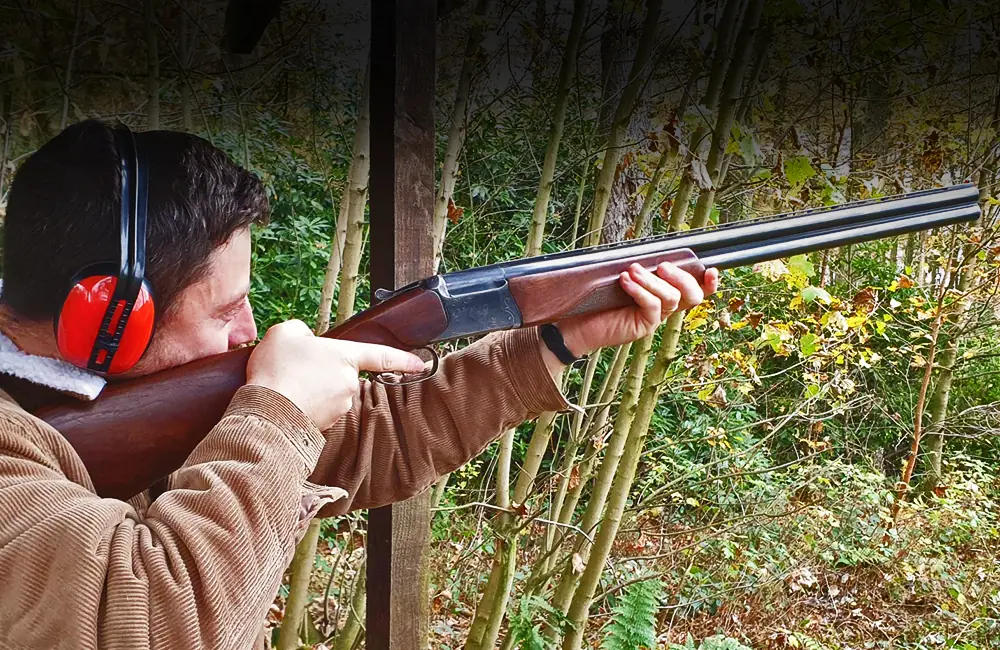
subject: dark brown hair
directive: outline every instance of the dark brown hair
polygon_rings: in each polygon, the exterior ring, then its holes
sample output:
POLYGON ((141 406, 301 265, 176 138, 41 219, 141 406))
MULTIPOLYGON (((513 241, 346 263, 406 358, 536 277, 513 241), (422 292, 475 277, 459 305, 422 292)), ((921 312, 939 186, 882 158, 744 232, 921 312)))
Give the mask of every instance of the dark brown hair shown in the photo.
MULTIPOLYGON (((86 265, 98 262, 117 262, 120 200, 118 158, 111 129, 100 121, 89 120, 68 127, 29 157, 19 168, 11 186, 4 226, 1 302, 29 319, 52 319, 60 307, 72 277, 86 265)), ((153 289, 159 317, 168 312, 180 292, 204 276, 212 250, 226 243, 238 230, 267 220, 268 201, 261 181, 203 138, 182 132, 151 131, 135 133, 137 146, 145 152, 149 173, 149 192, 146 247, 146 277, 153 289)))

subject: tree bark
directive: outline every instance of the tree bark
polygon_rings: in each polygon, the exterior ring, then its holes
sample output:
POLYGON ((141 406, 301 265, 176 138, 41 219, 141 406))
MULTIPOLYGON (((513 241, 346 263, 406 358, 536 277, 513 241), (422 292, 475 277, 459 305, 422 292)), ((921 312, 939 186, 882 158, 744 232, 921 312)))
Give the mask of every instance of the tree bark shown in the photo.
POLYGON ((79 39, 79 33, 83 15, 82 6, 82 0, 77 0, 75 7, 75 22, 71 46, 67 61, 65 74, 63 82, 63 103, 60 124, 60 131, 66 128, 68 121, 68 114, 71 101, 70 94, 70 89, 72 82, 73 66, 79 39))
POLYGON ((576 71, 580 43, 587 16, 590 0, 574 0, 573 18, 561 64, 559 81, 542 172, 539 182, 528 239, 527 256, 535 256, 540 254, 547 214, 553 186, 557 159, 564 128, 571 87, 576 71))
MULTIPOLYGON (((732 49, 730 42, 734 28, 739 21, 741 7, 743 0, 728 0, 720 20, 712 66, 710 71, 708 83, 702 103, 709 110, 716 111, 723 85, 729 65, 732 49)), ((690 140, 684 166, 685 172, 682 176, 673 201, 668 228, 672 231, 678 229, 685 220, 688 206, 694 193, 696 184, 693 172, 693 166, 702 142, 711 129, 712 118, 709 117, 710 122, 696 129, 690 140)))
POLYGON ((319 306, 319 314, 316 332, 326 331, 329 327, 334 292, 344 259, 348 227, 354 220, 363 219, 370 171, 370 90, 369 86, 370 72, 366 67, 365 80, 363 84, 354 139, 352 160, 349 169, 347 186, 341 200, 341 205, 331 245, 331 253, 326 268, 319 306), (360 209, 354 209, 354 202, 359 202, 360 209))
MULTIPOLYGON (((969 288, 974 271, 975 257, 973 257, 960 268, 957 289, 963 300, 948 318, 951 334, 939 356, 937 380, 927 408, 929 419, 927 430, 928 472, 924 486, 925 490, 932 491, 941 483, 943 451, 945 441, 942 428, 947 416, 950 394, 961 335, 962 320, 969 303, 964 297, 969 288)), ((958 259, 961 255, 954 256, 958 259)))
POLYGON ((706 167, 711 183, 710 188, 702 188, 694 212, 691 224, 692 228, 700 228, 706 225, 715 202, 715 195, 720 184, 722 167, 739 103, 745 74, 752 58, 753 45, 764 4, 764 0, 750 0, 746 10, 745 18, 734 48, 733 62, 726 76, 706 167))
POLYGON ((338 633, 333 650, 351 650, 355 645, 362 631, 362 621, 364 617, 366 594, 366 572, 363 565, 360 569, 350 604, 350 608, 344 628, 338 633))
POLYGON ((477 65, 478 54, 483 38, 483 29, 490 0, 478 0, 472 23, 468 32, 465 55, 460 73, 453 107, 450 118, 447 142, 439 188, 435 199, 433 225, 434 268, 435 272, 440 266, 443 250, 444 239, 448 221, 449 204, 452 200, 459 170, 458 160, 464 144, 466 132, 467 109, 472 77, 477 65))
MULTIPOLYGON (((617 415, 614 430, 607 443, 603 460, 593 486, 588 504, 580 528, 589 535, 600 521, 627 442, 627 435, 634 415, 646 369, 646 363, 652 342, 652 336, 647 336, 633 344, 633 354, 617 415)), ((577 585, 578 578, 570 566, 562 576, 552 603, 554 607, 565 613, 568 609, 577 585)), ((576 544, 575 550, 586 561, 592 549, 583 542, 576 544)))
POLYGON ((588 225, 585 241, 585 245, 595 245, 601 241, 605 219, 616 175, 616 171, 622 155, 622 144, 630 123, 643 81, 646 67, 650 60, 659 30, 659 19, 662 8, 663 0, 648 0, 646 15, 636 52, 629 74, 628 80, 622 92, 605 145, 605 153, 601 169, 596 183, 594 204, 588 225))
POLYGON ((321 528, 321 519, 313 519, 309 524, 305 535, 298 545, 292 562, 289 595, 286 603, 285 612, 279 632, 277 650, 294 650, 300 646, 300 633, 308 604, 310 580, 315 557, 316 548, 321 528))
POLYGON ((157 23, 155 9, 155 0, 143 0, 143 8, 146 33, 147 81, 147 109, 148 129, 157 131, 160 127, 160 104, 159 95, 160 89, 157 23))

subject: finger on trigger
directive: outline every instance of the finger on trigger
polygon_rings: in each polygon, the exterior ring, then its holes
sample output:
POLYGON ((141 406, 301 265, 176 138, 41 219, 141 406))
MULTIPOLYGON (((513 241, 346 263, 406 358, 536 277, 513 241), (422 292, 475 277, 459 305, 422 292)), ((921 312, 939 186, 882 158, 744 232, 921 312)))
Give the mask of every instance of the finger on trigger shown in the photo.
POLYGON ((358 369, 373 372, 420 372, 426 369, 424 363, 417 355, 388 346, 372 344, 359 344, 352 346, 355 354, 349 356, 354 362, 358 369))

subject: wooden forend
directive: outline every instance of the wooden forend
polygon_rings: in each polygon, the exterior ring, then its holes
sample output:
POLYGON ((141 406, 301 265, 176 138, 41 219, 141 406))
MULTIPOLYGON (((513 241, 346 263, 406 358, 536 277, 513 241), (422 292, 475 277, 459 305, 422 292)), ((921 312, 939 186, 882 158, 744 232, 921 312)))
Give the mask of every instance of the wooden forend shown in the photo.
POLYGON ((693 275, 700 283, 704 279, 705 267, 690 249, 678 249, 625 260, 615 260, 581 268, 572 268, 511 279, 509 283, 509 289, 520 309, 524 327, 551 322, 572 316, 632 305, 634 300, 619 286, 619 275, 633 263, 639 263, 651 271, 662 262, 669 262, 693 275))

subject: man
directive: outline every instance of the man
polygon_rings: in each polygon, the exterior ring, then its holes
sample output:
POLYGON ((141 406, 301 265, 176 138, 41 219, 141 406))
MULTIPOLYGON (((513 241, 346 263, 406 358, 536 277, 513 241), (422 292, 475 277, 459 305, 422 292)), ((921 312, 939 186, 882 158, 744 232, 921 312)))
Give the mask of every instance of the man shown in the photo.
MULTIPOLYGON (((424 365, 407 351, 314 337, 300 320, 271 327, 250 357, 246 384, 235 395, 224 416, 155 498, 146 491, 127 502, 98 498, 79 458, 60 434, 28 412, 63 392, 85 399, 96 399, 106 379, 63 360, 52 327, 74 273, 87 264, 118 258, 119 160, 110 129, 96 120, 70 126, 23 163, 11 187, 5 225, 0 320, 0 570, 0 646, 15 648, 250 648, 305 524, 320 512, 325 516, 406 499, 476 455, 505 429, 545 411, 568 407, 555 382, 564 366, 533 328, 492 335, 444 359, 435 378, 415 386, 390 387, 359 380, 359 371, 415 371, 424 365)), ((146 274, 156 298, 158 324, 149 349, 127 376, 149 374, 256 340, 257 334, 247 296, 250 271, 250 226, 267 218, 267 201, 260 182, 205 141, 187 134, 158 131, 136 134, 137 145, 147 154, 150 175, 146 274)), ((717 273, 709 272, 702 288, 690 276, 666 264, 654 274, 636 267, 620 277, 635 306, 559 323, 568 352, 576 356, 647 335, 672 311, 692 307, 717 288, 717 273)))

